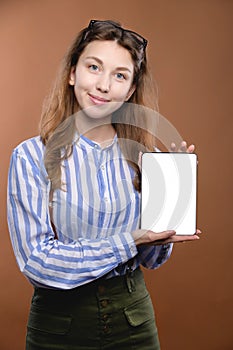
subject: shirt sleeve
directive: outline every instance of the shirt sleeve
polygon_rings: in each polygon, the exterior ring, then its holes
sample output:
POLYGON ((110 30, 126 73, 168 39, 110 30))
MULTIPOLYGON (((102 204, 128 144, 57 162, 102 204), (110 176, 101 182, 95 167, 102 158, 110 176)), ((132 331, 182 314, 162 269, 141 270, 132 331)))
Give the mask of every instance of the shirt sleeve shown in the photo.
POLYGON ((139 254, 138 255, 140 259, 141 265, 149 269, 155 269, 159 267, 167 261, 172 253, 173 245, 172 243, 168 244, 153 246, 142 246, 138 247, 139 254))
POLYGON ((41 171, 41 167, 34 157, 30 156, 30 152, 27 154, 21 150, 16 149, 12 154, 8 178, 8 193, 7 204, 8 222, 9 230, 13 248, 19 268, 32 283, 36 285, 42 285, 53 288, 70 289, 89 282, 102 276, 137 255, 138 251, 131 234, 127 232, 102 239, 89 240, 82 238, 69 244, 65 244, 60 241, 55 239, 53 230, 50 222, 49 209, 49 196, 50 184, 45 174, 41 171))

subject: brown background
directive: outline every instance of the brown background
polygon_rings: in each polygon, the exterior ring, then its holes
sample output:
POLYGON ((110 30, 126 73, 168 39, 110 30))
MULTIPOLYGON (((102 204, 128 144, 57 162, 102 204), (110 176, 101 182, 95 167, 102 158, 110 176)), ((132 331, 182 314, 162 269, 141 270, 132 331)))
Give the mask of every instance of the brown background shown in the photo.
POLYGON ((0 0, 0 53, 1 143, 1 207, 0 220, 1 228, 0 261, 1 277, 0 300, 0 350, 23 350, 26 324, 32 288, 17 268, 10 244, 7 229, 5 204, 7 171, 12 148, 21 141, 37 134, 42 102, 56 73, 61 57, 76 33, 83 27, 87 25, 90 19, 117 19, 127 27, 136 30, 148 38, 150 63, 159 88, 161 113, 173 123, 181 135, 188 141, 196 143, 199 160, 198 225, 205 234, 200 242, 177 245, 169 262, 157 271, 146 271, 146 278, 155 306, 160 333, 162 350, 228 350, 233 349, 232 315, 233 311, 232 265, 232 153, 233 109, 232 105, 233 71, 233 50, 232 46, 233 22, 233 1, 229 0, 131 0, 99 1, 69 0, 0 0))

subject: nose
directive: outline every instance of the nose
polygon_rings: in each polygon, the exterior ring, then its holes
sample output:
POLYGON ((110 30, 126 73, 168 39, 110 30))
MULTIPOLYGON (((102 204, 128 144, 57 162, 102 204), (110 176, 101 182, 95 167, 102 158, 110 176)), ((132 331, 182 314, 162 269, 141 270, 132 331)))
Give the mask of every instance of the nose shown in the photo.
POLYGON ((101 74, 99 77, 98 82, 97 80, 96 86, 97 90, 103 93, 108 93, 110 89, 110 79, 108 75, 109 74, 101 74))

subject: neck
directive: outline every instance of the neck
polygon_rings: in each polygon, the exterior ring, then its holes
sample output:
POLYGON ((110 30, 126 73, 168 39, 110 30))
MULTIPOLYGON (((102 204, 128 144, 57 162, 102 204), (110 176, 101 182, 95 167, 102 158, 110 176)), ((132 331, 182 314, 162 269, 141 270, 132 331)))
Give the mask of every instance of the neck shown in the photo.
POLYGON ((83 135, 91 140, 100 144, 106 145, 110 143, 113 139, 115 135, 116 132, 111 123, 111 117, 100 119, 102 118, 95 119, 89 118, 89 119, 84 116, 79 111, 79 113, 76 119, 76 127, 79 133, 83 135))
POLYGON ((103 125, 96 127, 85 133, 83 135, 91 140, 100 144, 104 146, 104 145, 108 145, 113 139, 115 135, 115 130, 111 124, 107 124, 109 125, 103 125))

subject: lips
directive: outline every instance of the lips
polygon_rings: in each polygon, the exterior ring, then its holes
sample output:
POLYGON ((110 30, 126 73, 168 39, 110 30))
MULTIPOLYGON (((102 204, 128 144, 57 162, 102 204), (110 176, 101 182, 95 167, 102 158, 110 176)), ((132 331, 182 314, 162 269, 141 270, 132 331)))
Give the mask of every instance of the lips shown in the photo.
POLYGON ((88 94, 90 98, 90 99, 92 102, 93 103, 96 105, 102 105, 107 103, 111 101, 109 100, 95 95, 89 94, 88 94))

